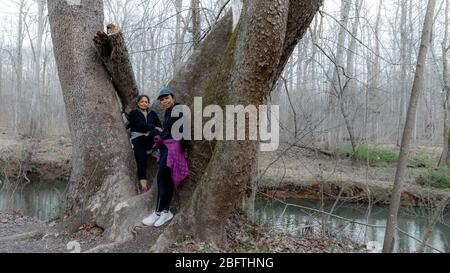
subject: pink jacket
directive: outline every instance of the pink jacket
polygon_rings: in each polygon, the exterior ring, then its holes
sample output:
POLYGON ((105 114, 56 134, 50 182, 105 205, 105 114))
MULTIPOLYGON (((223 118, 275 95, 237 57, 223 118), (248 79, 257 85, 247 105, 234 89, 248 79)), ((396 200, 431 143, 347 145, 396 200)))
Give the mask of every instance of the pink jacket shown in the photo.
MULTIPOLYGON (((163 140, 159 135, 154 138, 155 143, 153 147, 155 149, 161 145, 165 145, 168 149, 167 161, 167 165, 171 170, 171 176, 176 189, 189 175, 189 170, 186 158, 185 158, 183 150, 180 141, 175 140, 171 139, 163 140)), ((160 159, 158 154, 158 163, 160 159)))

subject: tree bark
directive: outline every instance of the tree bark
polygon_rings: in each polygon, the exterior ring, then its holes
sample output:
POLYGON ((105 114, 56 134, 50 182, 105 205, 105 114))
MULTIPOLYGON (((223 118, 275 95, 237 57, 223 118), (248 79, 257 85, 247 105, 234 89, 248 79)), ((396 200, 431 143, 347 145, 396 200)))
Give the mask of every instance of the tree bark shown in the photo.
POLYGON ((173 66, 174 72, 176 71, 179 66, 181 62, 183 47, 184 38, 182 34, 181 24, 183 20, 182 12, 183 4, 183 0, 174 0, 176 1, 172 1, 174 5, 177 15, 176 13, 175 40, 174 54, 173 61, 173 66))
POLYGON ((192 26, 193 44, 194 50, 197 49, 200 43, 201 37, 201 28, 200 7, 200 1, 198 0, 191 0, 192 20, 192 26))
POLYGON ((115 240, 125 232, 115 230, 114 212, 119 210, 118 204, 134 196, 136 192, 134 160, 120 111, 119 103, 116 96, 116 92, 108 74, 104 67, 92 41, 97 30, 103 29, 103 4, 101 0, 89 0, 81 1, 79 6, 62 0, 48 1, 48 6, 51 30, 55 56, 64 99, 73 148, 72 153, 72 171, 69 183, 66 211, 70 216, 66 222, 66 228, 72 229, 84 223, 93 222, 106 230, 106 235, 115 240))
POLYGON ((424 77, 425 63, 429 45, 432 28, 432 23, 436 0, 429 0, 425 20, 423 27, 421 42, 414 81, 411 93, 410 103, 408 108, 407 117, 403 134, 397 169, 392 196, 390 202, 389 215, 387 223, 386 232, 384 241, 383 252, 393 252, 395 237, 397 226, 397 218, 405 173, 406 169, 408 155, 410 148, 412 132, 416 114, 418 100, 424 77))
POLYGON ((94 38, 95 45, 108 72, 112 79, 112 82, 120 98, 122 105, 122 113, 128 115, 136 106, 136 100, 139 94, 138 85, 136 81, 131 62, 123 35, 121 31, 107 35, 105 32, 98 31, 94 38))
MULTIPOLYGON (((320 5, 322 1, 296 1, 292 0, 275 3, 271 1, 253 1, 245 3, 240 21, 229 42, 226 52, 216 73, 209 83, 204 95, 204 104, 258 105, 263 104, 274 86, 295 46, 308 27, 320 5)), ((226 222, 232 210, 239 202, 251 180, 252 162, 256 155, 256 143, 246 140, 229 142, 217 141, 213 147, 211 159, 206 166, 206 170, 198 180, 198 185, 187 203, 182 204, 182 210, 160 237, 152 250, 158 252, 166 251, 168 246, 181 234, 191 234, 195 239, 208 242, 216 245, 222 245, 225 241, 225 228, 226 222)))

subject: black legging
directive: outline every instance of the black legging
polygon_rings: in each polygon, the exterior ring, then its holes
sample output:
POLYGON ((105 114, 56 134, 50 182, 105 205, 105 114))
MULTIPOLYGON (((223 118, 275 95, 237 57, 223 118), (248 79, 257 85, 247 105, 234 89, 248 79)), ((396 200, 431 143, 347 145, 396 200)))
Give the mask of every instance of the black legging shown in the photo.
POLYGON ((158 172, 157 176, 158 190, 156 212, 168 211, 170 208, 170 204, 173 196, 174 190, 174 185, 172 181, 171 173, 171 169, 167 165, 167 160, 168 150, 166 146, 162 145, 160 147, 160 163, 158 172))
POLYGON ((154 143, 153 139, 154 135, 155 134, 150 134, 150 136, 146 137, 147 136, 142 136, 137 138, 132 141, 134 153, 137 165, 138 175, 138 179, 141 180, 147 180, 147 151, 151 150, 154 143))

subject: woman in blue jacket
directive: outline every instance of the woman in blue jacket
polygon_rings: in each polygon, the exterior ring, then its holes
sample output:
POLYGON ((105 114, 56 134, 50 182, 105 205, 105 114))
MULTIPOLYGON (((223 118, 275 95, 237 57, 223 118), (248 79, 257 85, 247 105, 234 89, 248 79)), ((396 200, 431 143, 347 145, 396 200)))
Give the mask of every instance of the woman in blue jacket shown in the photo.
POLYGON ((130 123, 131 135, 130 139, 133 146, 134 154, 136 159, 138 172, 138 177, 141 187, 141 193, 148 192, 147 177, 147 155, 150 151, 154 143, 154 137, 162 131, 160 119, 156 113, 149 108, 149 97, 145 95, 138 96, 138 107, 130 113, 129 119, 130 123))

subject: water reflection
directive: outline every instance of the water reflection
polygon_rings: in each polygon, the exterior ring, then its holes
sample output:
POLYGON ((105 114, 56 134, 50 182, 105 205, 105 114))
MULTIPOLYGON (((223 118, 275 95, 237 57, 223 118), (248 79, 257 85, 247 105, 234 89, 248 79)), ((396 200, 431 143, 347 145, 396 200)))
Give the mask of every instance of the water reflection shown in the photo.
MULTIPOLYGON (((322 214, 296 207, 286 205, 282 203, 264 198, 260 197, 256 199, 255 210, 255 220, 262 225, 271 228, 286 230, 296 236, 301 236, 309 229, 302 229, 306 226, 312 228, 315 232, 319 232, 321 222, 328 217, 322 214)), ((347 222, 330 216, 330 225, 334 235, 338 238, 350 238, 360 243, 377 242, 382 245, 385 233, 385 228, 374 228, 347 222)), ((364 223, 375 226, 385 226, 388 213, 388 207, 374 206, 368 209, 367 205, 353 204, 340 204, 335 209, 334 214, 360 223, 364 223)), ((415 209, 409 208, 400 210, 398 222, 399 228, 415 238, 421 239, 423 236, 428 225, 428 218, 433 212, 425 209, 415 209)), ((450 252, 449 240, 450 236, 450 213, 446 212, 443 217, 436 226, 428 243, 435 248, 443 252, 450 252)), ((399 233, 397 237, 398 239, 395 245, 395 252, 414 252, 420 247, 420 242, 406 235, 399 233)), ((321 205, 320 202, 297 199, 290 199, 286 202, 310 208, 320 209, 321 205)), ((324 210, 329 212, 334 203, 324 203, 324 210)), ((428 247, 426 252, 437 252, 428 247)))
POLYGON ((64 194, 67 183, 55 181, 49 182, 36 182, 25 185, 26 186, 11 187, 7 190, 4 188, 0 190, 0 211, 5 212, 17 212, 27 216, 36 217, 41 220, 49 220, 59 216, 62 209, 64 194))
MULTIPOLYGON (((32 183, 24 187, 20 187, 12 191, 0 190, 0 211, 7 212, 15 211, 29 216, 33 216, 43 220, 47 220, 60 216, 67 183, 52 181, 46 182, 32 183)), ((267 227, 286 230, 297 236, 301 236, 309 232, 320 232, 320 223, 328 218, 326 215, 291 206, 286 206, 282 203, 264 198, 257 197, 255 207, 255 220, 262 225, 267 227)), ((383 244, 385 228, 373 228, 343 221, 330 216, 330 225, 334 235, 338 238, 350 238, 361 243, 366 243, 374 241, 383 244)), ((334 214, 359 222, 377 226, 385 226, 389 208, 376 206, 369 208, 365 205, 351 204, 341 204, 335 207, 334 214)), ((422 238, 428 225, 428 217, 434 212, 425 208, 417 209, 407 208, 400 211, 398 223, 400 229, 417 238, 422 238)), ((450 213, 446 212, 436 226, 430 239, 429 244, 443 252, 450 252, 450 213)), ((419 241, 399 233, 395 248, 396 252, 415 252, 420 245, 419 241)), ((286 202, 320 210, 321 202, 295 199, 290 199, 286 202)), ((324 203, 324 211, 330 211, 334 203, 324 203)), ((434 250, 427 249, 427 253, 434 250)))

